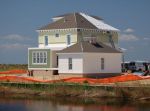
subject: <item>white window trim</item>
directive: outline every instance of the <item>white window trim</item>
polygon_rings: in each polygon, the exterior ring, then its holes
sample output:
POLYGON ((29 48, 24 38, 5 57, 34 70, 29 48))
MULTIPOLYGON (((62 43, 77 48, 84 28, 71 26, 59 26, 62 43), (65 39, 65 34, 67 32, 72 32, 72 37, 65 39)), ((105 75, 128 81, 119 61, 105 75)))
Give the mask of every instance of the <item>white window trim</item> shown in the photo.
POLYGON ((32 51, 32 64, 35 65, 46 65, 47 63, 47 51, 32 51), (43 53, 43 63, 40 63, 40 53, 43 53), (33 58, 34 58, 33 55, 35 52, 36 56, 35 54, 36 58, 36 63, 34 63, 33 58), (39 53, 39 63, 37 63, 37 53, 39 53), (45 59, 44 54, 45 52, 46 56, 46 63, 44 63, 44 57, 45 59))

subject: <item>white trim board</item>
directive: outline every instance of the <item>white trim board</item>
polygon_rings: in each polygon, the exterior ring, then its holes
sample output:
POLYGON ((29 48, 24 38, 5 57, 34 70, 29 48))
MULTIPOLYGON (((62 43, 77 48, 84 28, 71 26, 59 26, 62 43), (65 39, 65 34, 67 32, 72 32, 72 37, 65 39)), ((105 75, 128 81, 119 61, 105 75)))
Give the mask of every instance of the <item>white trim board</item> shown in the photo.
POLYGON ((28 68, 28 70, 58 70, 58 68, 28 68))

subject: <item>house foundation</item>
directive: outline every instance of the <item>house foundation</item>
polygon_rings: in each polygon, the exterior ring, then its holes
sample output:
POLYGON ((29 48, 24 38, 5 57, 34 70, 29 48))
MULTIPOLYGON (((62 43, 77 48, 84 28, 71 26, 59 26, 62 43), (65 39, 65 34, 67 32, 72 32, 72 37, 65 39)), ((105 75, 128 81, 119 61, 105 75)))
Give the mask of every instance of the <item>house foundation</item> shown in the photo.
POLYGON ((56 70, 30 70, 28 74, 29 77, 32 77, 37 79, 48 80, 54 80, 58 78, 58 71, 56 70))
POLYGON ((112 77, 121 75, 121 73, 93 73, 87 74, 81 73, 83 74, 79 73, 81 74, 77 73, 71 73, 73 74, 69 73, 70 74, 63 73, 59 73, 59 76, 62 78, 66 78, 75 77, 79 77, 92 78, 101 78, 112 77))

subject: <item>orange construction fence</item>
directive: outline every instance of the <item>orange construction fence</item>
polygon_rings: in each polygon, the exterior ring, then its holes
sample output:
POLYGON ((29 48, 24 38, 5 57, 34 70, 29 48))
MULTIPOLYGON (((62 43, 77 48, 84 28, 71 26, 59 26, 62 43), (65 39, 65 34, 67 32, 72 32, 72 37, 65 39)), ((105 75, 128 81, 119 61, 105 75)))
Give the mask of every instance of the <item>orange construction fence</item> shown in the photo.
POLYGON ((75 77, 63 79, 55 80, 43 80, 37 79, 30 77, 14 76, 0 76, 0 81, 4 81, 17 82, 36 82, 47 83, 56 82, 60 82, 64 81, 62 82, 77 83, 85 83, 87 82, 91 84, 95 84, 106 83, 113 83, 120 82, 133 81, 137 80, 150 79, 150 77, 146 77, 130 74, 127 74, 123 75, 114 77, 99 79, 85 78, 79 77, 75 77))

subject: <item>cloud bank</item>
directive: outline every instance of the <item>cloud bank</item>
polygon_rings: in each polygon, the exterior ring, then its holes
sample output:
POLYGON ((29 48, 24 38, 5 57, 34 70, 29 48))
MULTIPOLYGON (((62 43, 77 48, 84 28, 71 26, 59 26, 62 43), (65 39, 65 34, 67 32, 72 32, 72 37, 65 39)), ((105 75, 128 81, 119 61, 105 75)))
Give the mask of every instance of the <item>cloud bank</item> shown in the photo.
POLYGON ((126 33, 130 33, 134 32, 134 29, 130 28, 128 28, 123 31, 126 33))
POLYGON ((23 44, 15 43, 13 44, 2 44, 0 45, 0 49, 7 50, 19 50, 26 49, 31 46, 28 44, 23 44))
POLYGON ((138 41, 140 39, 138 37, 132 34, 121 34, 120 37, 120 41, 138 41))
POLYGON ((27 41, 32 40, 28 37, 17 34, 10 34, 8 35, 0 36, 0 38, 4 40, 17 41, 27 41))

